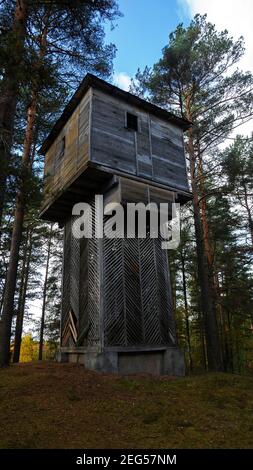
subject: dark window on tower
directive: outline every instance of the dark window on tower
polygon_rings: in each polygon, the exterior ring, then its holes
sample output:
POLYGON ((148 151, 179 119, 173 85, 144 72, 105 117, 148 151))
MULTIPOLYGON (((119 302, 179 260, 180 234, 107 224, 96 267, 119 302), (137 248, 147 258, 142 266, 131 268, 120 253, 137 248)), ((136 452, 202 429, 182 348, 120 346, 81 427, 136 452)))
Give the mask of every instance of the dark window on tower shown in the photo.
POLYGON ((129 129, 136 131, 138 131, 138 117, 135 115, 127 112, 126 117, 126 127, 129 129))

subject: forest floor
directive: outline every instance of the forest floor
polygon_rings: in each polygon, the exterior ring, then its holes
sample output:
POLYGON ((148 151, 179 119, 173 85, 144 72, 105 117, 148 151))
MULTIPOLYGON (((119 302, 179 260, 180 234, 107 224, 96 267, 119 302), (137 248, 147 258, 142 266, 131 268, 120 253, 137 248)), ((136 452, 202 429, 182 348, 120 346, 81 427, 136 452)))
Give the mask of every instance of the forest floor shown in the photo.
POLYGON ((124 377, 108 375, 85 370, 81 365, 49 363, 29 363, 12 366, 8 369, 0 370, 0 448, 7 448, 240 448, 253 448, 253 377, 228 374, 208 374, 183 378, 139 376, 124 377))

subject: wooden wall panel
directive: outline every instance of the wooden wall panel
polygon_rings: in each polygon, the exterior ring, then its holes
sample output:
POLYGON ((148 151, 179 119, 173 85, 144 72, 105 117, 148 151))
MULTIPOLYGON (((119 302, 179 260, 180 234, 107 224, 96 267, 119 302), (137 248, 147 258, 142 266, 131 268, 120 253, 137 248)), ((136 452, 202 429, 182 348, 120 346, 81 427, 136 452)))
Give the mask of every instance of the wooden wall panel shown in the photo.
POLYGON ((90 111, 91 103, 90 96, 86 96, 80 107, 80 112, 78 118, 78 126, 77 124, 78 132, 77 158, 77 165, 78 169, 88 161, 89 155, 89 135, 90 129, 89 125, 90 119, 90 111))
POLYGON ((154 116, 114 97, 97 90, 93 91, 92 108, 91 153, 91 160, 106 167, 131 175, 136 175, 172 188, 177 188, 185 191, 189 190, 187 179, 182 130, 172 124, 154 116), (126 115, 127 111, 138 116, 138 132, 126 128, 126 115))
POLYGON ((44 172, 45 176, 44 205, 47 205, 50 201, 55 199, 56 195, 61 192, 63 188, 67 187, 69 181, 73 179, 82 166, 84 166, 89 158, 90 121, 91 91, 90 89, 80 103, 48 151, 45 157, 45 168, 44 172), (63 156, 60 152, 62 145, 62 140, 65 136, 65 151, 63 156))
POLYGON ((93 149, 94 161, 102 165, 107 166, 113 169, 123 171, 130 174, 136 174, 136 163, 135 148, 133 142, 129 141, 115 139, 113 135, 105 134, 97 130, 93 130, 92 136, 93 140, 93 149))
POLYGON ((149 202, 162 203, 171 203, 175 201, 175 193, 149 184, 136 181, 129 178, 121 177, 118 180, 118 185, 115 186, 109 191, 104 196, 104 205, 111 203, 118 203, 122 202, 124 204, 128 202, 132 203, 136 203, 141 202, 147 205, 149 202))
POLYGON ((123 103, 110 96, 108 96, 99 91, 95 90, 93 95, 92 108, 91 155, 91 160, 105 166, 131 174, 136 174, 136 158, 135 137, 134 132, 125 128, 125 117, 128 107, 123 103))
POLYGON ((174 125, 145 111, 102 91, 90 88, 46 154, 45 163, 45 191, 44 206, 48 205, 56 199, 58 194, 68 188, 68 184, 74 180, 87 165, 88 160, 114 173, 129 176, 133 175, 152 182, 168 186, 168 188, 189 191, 186 170, 182 130, 174 125), (127 111, 138 117, 138 132, 126 128, 126 115, 127 111), (61 155, 62 140, 65 136, 65 154, 61 155))
POLYGON ((89 290, 88 289, 88 239, 84 237, 80 241, 80 271, 79 294, 79 336, 81 336, 80 340, 81 340, 79 345, 87 344, 87 337, 86 330, 88 333, 89 322, 88 299, 89 290))
POLYGON ((186 172, 184 168, 177 165, 172 164, 169 160, 162 159, 153 156, 153 168, 154 180, 161 183, 169 186, 173 188, 178 188, 184 190, 188 190, 188 184, 187 179, 186 172))
POLYGON ((149 114, 142 112, 139 121, 139 129, 136 134, 137 144, 137 175, 143 177, 152 178, 153 171, 152 166, 152 152, 150 136, 150 118, 149 114))
POLYGON ((150 129, 151 129, 152 162, 153 166, 153 177, 154 181, 162 183, 174 188, 183 189, 181 190, 189 191, 184 150, 183 136, 182 131, 173 125, 165 122, 158 118, 152 116, 150 129))

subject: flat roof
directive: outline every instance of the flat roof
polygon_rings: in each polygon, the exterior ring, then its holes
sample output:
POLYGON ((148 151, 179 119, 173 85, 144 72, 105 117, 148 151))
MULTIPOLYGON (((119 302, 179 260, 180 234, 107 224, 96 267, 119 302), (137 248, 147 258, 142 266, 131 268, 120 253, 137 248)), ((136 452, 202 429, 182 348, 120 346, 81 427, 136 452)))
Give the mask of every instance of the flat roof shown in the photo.
POLYGON ((53 143, 72 114, 90 87, 100 90, 110 95, 112 95, 130 104, 145 110, 165 120, 167 120, 176 125, 185 131, 192 125, 188 120, 179 117, 145 100, 119 88, 99 78, 92 74, 88 73, 85 77, 72 97, 66 106, 62 114, 53 127, 51 131, 45 140, 40 150, 40 153, 45 154, 53 143))

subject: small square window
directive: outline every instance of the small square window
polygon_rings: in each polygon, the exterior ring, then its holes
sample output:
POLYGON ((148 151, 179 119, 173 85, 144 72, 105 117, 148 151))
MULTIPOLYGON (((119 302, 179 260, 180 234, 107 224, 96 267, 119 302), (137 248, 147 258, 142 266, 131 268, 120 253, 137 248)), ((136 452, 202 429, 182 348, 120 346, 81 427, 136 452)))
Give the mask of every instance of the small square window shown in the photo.
POLYGON ((126 127, 129 129, 136 131, 138 131, 138 116, 135 115, 127 112, 126 117, 126 127))

